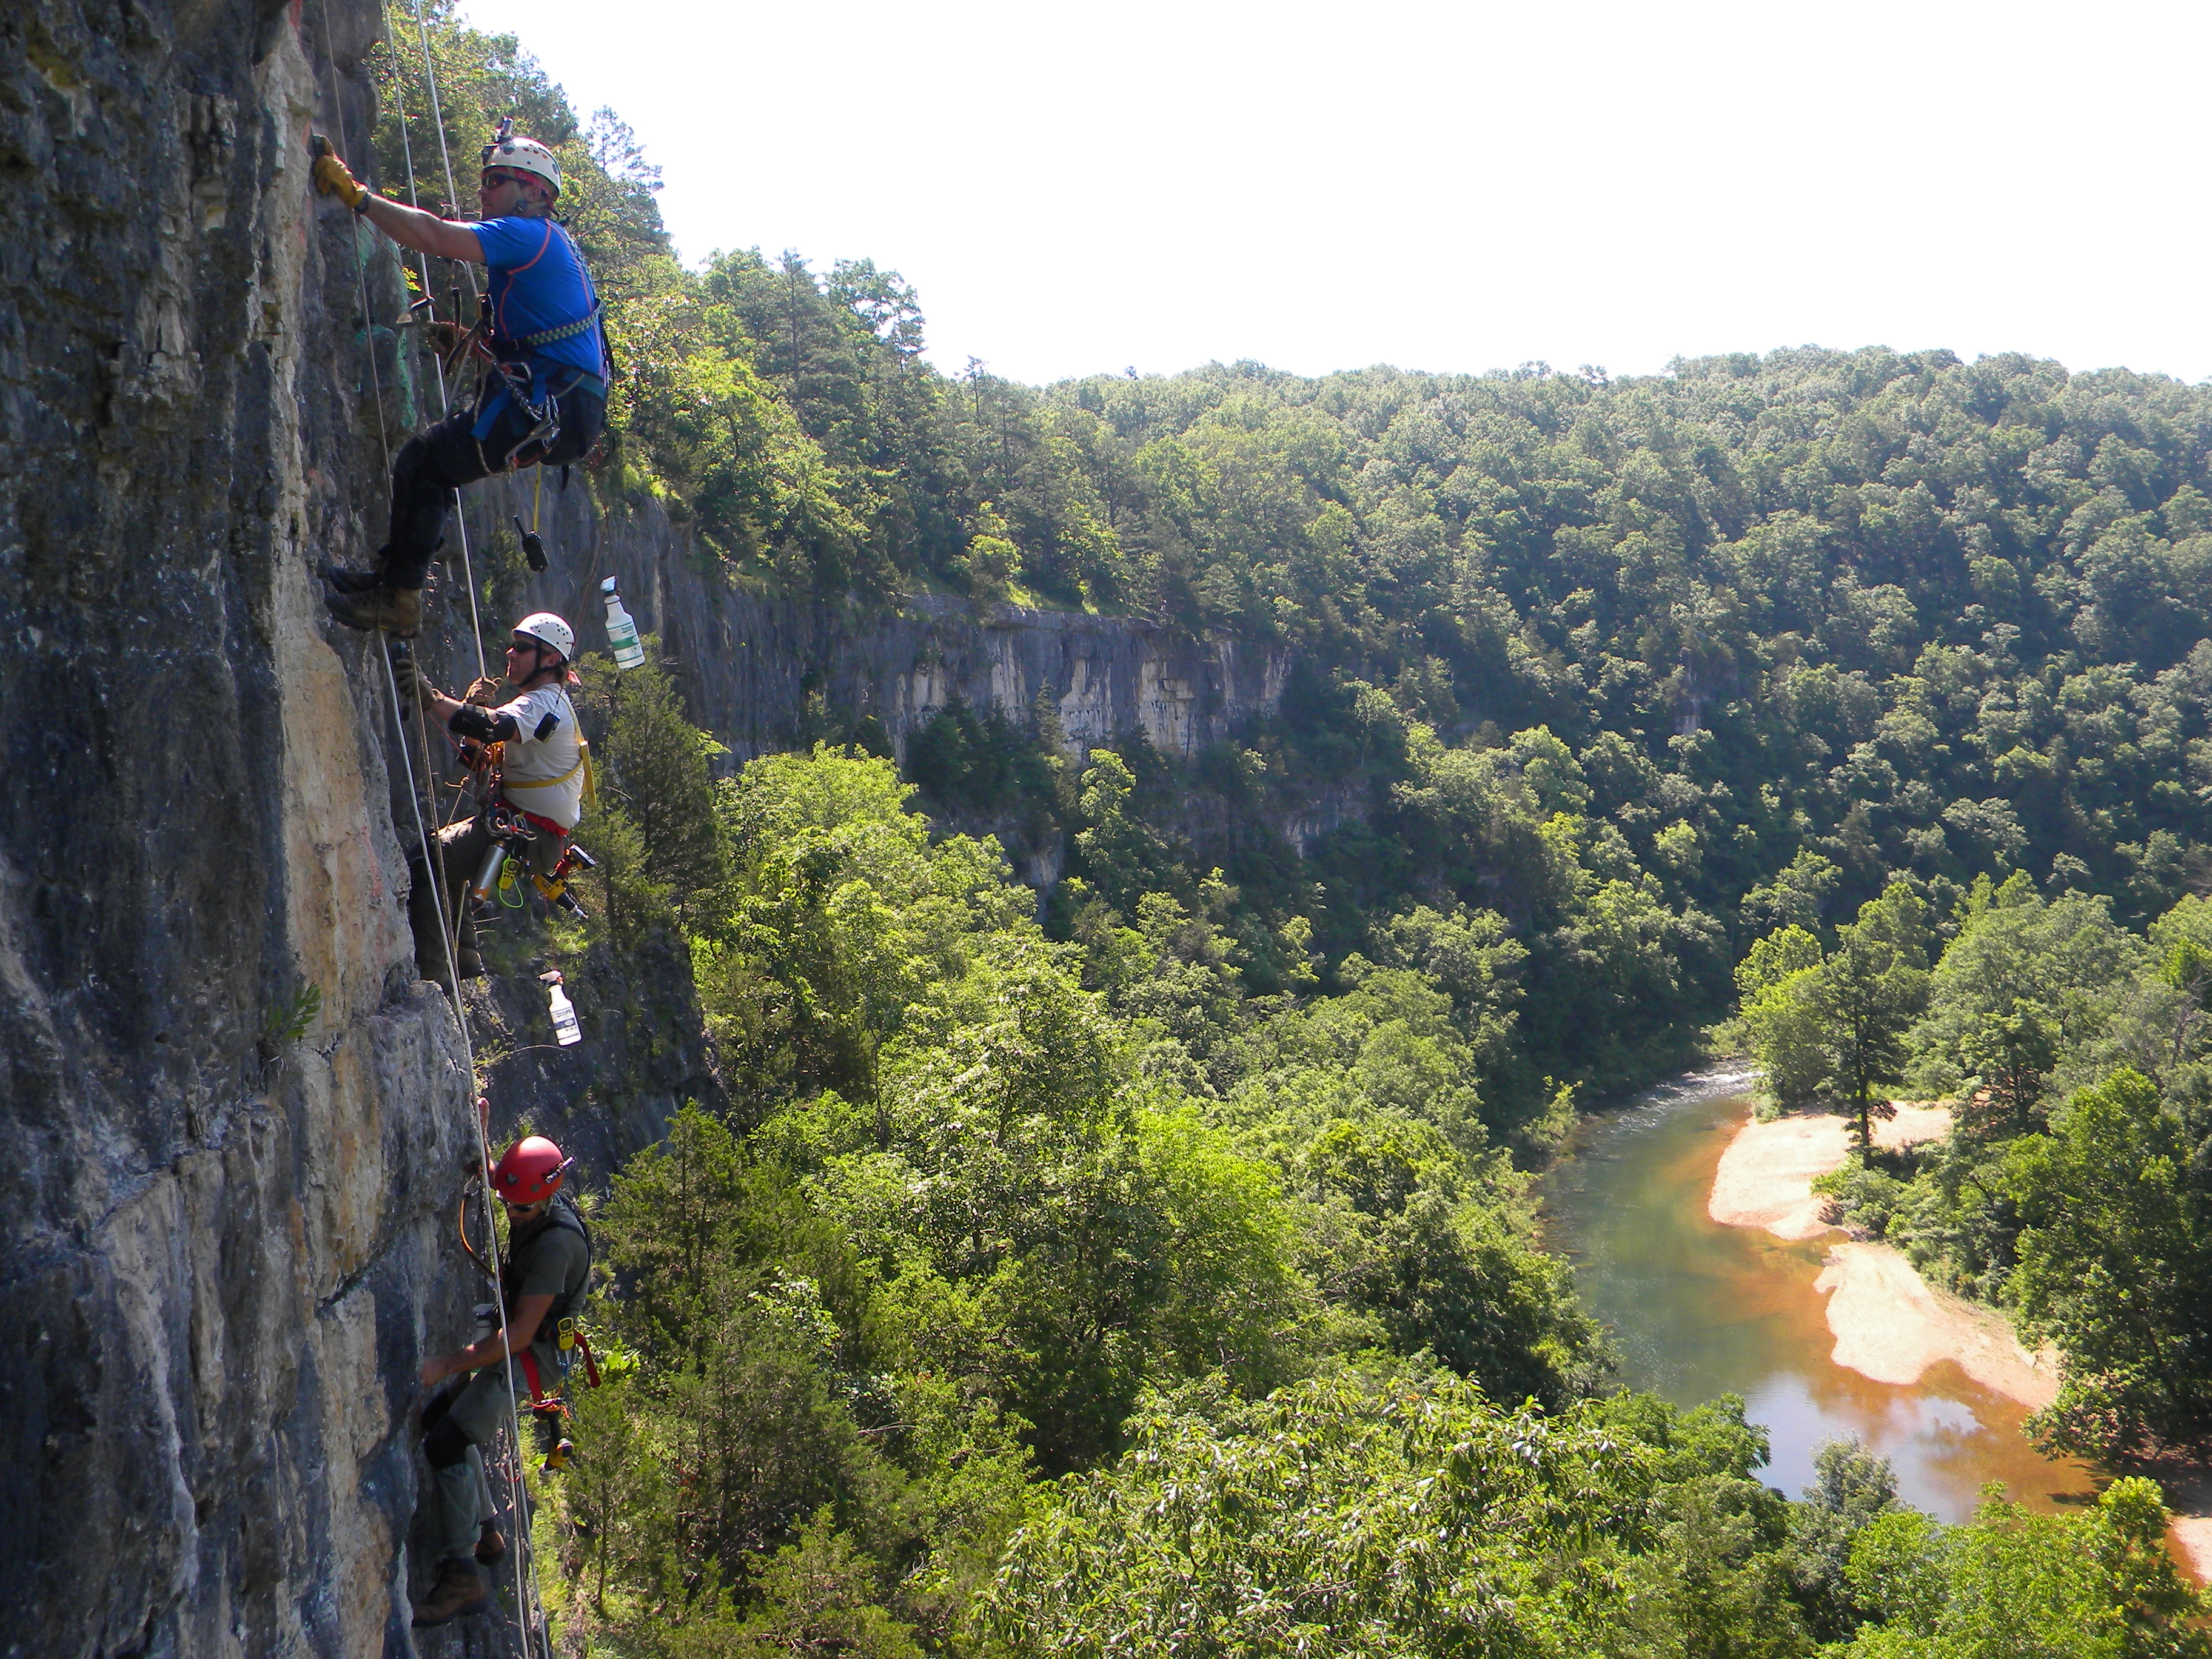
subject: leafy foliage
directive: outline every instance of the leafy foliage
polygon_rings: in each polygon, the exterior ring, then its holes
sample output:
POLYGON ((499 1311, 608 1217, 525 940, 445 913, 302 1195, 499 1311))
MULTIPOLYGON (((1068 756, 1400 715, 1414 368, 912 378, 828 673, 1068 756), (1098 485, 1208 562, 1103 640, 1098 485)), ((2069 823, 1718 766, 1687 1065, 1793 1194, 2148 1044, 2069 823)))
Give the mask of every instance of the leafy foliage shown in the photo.
MULTIPOLYGON (((1863 1152, 1836 1196, 1942 1279, 2014 1307, 2067 1358, 2051 1443, 2110 1457, 2202 1443, 2212 927, 2212 392, 2118 371, 2079 375, 2030 358, 1811 350, 1680 361, 1663 376, 1279 374, 1250 363, 1032 388, 927 365, 919 300, 896 271, 742 250, 679 266, 653 204, 658 176, 616 116, 580 122, 513 38, 477 33, 440 0, 426 8, 447 127, 435 131, 413 52, 383 52, 377 171, 388 186, 510 115, 562 155, 570 220, 605 292, 620 373, 594 488, 607 506, 658 499, 724 580, 868 605, 922 589, 1109 611, 1281 647, 1289 665, 1278 705, 1207 752, 1164 757, 1137 732, 1076 752, 1048 690, 1031 709, 944 708, 890 761, 820 740, 885 734, 811 698, 781 753, 725 776, 659 665, 586 688, 606 787, 587 821, 595 946, 693 984, 738 1110, 687 1114, 618 1176, 601 1225, 622 1287, 606 1313, 622 1374, 578 1412, 589 1448, 562 1497, 569 1616, 610 1652, 1221 1651, 1765 1654, 2197 1653, 2198 1605, 2158 1552, 2155 1490, 2123 1480, 2086 1516, 2034 1518, 1997 1502, 1955 1530, 1900 1510, 1877 1462, 1836 1448, 1796 1506, 1756 1481, 1765 1443, 1730 1401, 1690 1413, 1605 1389, 1606 1346, 1538 1239, 1524 1165, 1555 1144, 1577 1099, 1683 1056, 1729 999, 1779 1097, 1850 1110, 1863 1152), (1905 1078, 1961 1094, 1958 1134, 1916 1160, 1883 1162, 1872 1125, 1905 1078), (989 830, 1068 865, 1040 903, 989 830)), ((459 274, 423 262, 413 279, 447 304, 459 274)))
POLYGON ((2212 1639, 2196 1624, 2204 1617, 2205 1598, 2183 1580, 2163 1545, 2166 1516, 2154 1484, 2137 1478, 2116 1481, 2084 1515, 2039 1516, 1994 1496, 1984 1502, 1972 1526, 1943 1529, 1914 1511, 1893 1511, 1864 1527, 1852 1547, 1846 1574, 1852 1590, 1876 1615, 1845 1651, 1853 1659, 1973 1659, 1998 1655, 2195 1656, 2212 1652, 2212 1639))

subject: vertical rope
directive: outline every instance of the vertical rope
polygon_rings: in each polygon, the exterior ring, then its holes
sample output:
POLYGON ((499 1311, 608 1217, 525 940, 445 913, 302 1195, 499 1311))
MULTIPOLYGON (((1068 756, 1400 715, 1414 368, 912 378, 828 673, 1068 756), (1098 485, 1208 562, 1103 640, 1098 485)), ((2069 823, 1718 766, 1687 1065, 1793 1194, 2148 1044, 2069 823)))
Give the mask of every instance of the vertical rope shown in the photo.
MULTIPOLYGON (((448 973, 448 995, 469 1075, 471 1103, 475 1099, 475 1061, 465 1005, 461 995, 454 931, 447 916, 443 846, 429 834, 423 811, 424 795, 417 793, 414 750, 408 742, 404 716, 386 641, 380 655, 409 782, 408 795, 433 898, 448 973)), ((538 1598, 532 1557, 527 1496, 523 1474, 524 1446, 517 1401, 517 1357, 507 1348, 503 1360, 508 1407, 511 1454, 508 1462, 509 1511, 516 1534, 514 1547, 517 1618, 526 1659, 546 1640, 543 1604, 538 1598)), ((488 1126, 472 1104, 471 1109, 484 1181, 482 1201, 503 1349, 507 1347, 508 1311, 505 1301, 495 1206, 489 1182, 491 1159, 488 1126)), ((378 411, 380 437, 388 476, 391 457, 369 308, 366 269, 357 218, 353 228, 364 345, 378 411)), ((322 16, 325 57, 331 72, 331 96, 341 149, 349 149, 326 1, 318 0, 322 16)), ((430 819, 435 820, 434 773, 425 726, 418 703, 417 723, 421 733, 422 781, 431 806, 430 819)), ((403 102, 401 106, 404 153, 407 156, 410 198, 416 194, 410 147, 406 139, 403 102)), ((426 31, 424 38, 426 70, 435 110, 435 75, 429 64, 426 31)), ((474 629, 480 671, 483 664, 481 624, 474 629)), ((469 581, 472 621, 477 611, 472 578, 469 581)), ((441 364, 440 378, 441 404, 447 399, 441 364)), ((421 266, 428 292, 427 257, 421 266)), ((387 17, 385 31, 388 45, 391 39, 387 17)), ((466 544, 464 523, 463 543, 465 566, 466 544)), ((445 147, 441 120, 441 146, 445 147)))
MULTIPOLYGON (((468 596, 472 641, 479 669, 479 678, 489 678, 478 608, 477 595, 473 579, 471 548, 466 523, 465 502, 457 490, 454 508, 454 519, 459 537, 465 584, 468 596)), ((442 374, 440 386, 443 393, 442 374)))
MULTIPOLYGON (((470 1076, 471 1109, 483 1176, 482 1199, 489 1257, 501 1332, 511 1437, 507 1474, 509 1510, 516 1536, 513 1542, 518 1618, 521 1626, 526 1659, 545 1630, 544 1611, 537 1597, 526 1491, 523 1477, 524 1443, 520 1420, 516 1358, 508 1346, 509 1311, 505 1302, 502 1268, 490 1176, 492 1163, 487 1124, 473 1103, 476 1095, 473 1049, 458 969, 455 927, 447 921, 443 844, 428 835, 401 700, 387 646, 380 651, 402 750, 409 772, 409 797, 426 864, 423 876, 430 882, 448 975, 448 990, 470 1076)), ((426 788, 434 788, 434 775, 425 735, 421 779, 426 788)), ((426 726, 417 702, 417 731, 426 726)))
MULTIPOLYGON (((361 328, 377 413, 378 431, 387 477, 392 462, 376 355, 366 270, 366 258, 361 246, 361 221, 353 215, 348 233, 356 257, 361 328)), ((350 148, 346 129, 343 89, 339 85, 332 33, 327 11, 327 0, 319 0, 325 38, 325 52, 331 83, 331 100, 341 152, 350 148)))
POLYGON ((421 0, 413 0, 414 16, 418 27, 434 127, 438 136, 447 191, 447 200, 458 207, 458 196, 442 117, 434 71, 434 65, 421 0))
MULTIPOLYGON (((420 0, 416 0, 414 10, 419 30, 430 111, 443 161, 449 202, 457 196, 426 23, 420 0)), ((471 624, 471 636, 481 678, 489 678, 464 501, 456 497, 455 516, 471 624)), ((398 112, 408 179, 410 204, 419 208, 419 198, 403 100, 398 101, 398 112)), ((434 356, 441 416, 451 414, 451 403, 443 356, 434 356)), ((392 51, 396 69, 398 55, 387 11, 379 4, 387 46, 392 51)), ((433 295, 427 254, 419 254, 419 268, 425 296, 433 295)), ((471 293, 475 293, 474 276, 470 274, 471 293)))

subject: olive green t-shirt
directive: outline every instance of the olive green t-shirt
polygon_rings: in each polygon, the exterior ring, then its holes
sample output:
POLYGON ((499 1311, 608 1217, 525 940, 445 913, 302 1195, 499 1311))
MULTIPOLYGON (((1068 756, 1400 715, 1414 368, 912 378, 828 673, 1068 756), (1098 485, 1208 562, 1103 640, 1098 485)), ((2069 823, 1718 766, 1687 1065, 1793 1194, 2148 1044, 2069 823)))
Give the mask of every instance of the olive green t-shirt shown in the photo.
MULTIPOLYGON (((556 1224, 550 1216, 510 1241, 517 1261, 517 1276, 510 1300, 515 1306, 534 1294, 572 1298, 583 1289, 589 1268, 589 1252, 585 1237, 571 1228, 556 1224)), ((550 1392, 558 1386, 557 1334, 550 1312, 529 1345, 540 1370, 541 1384, 550 1392)))

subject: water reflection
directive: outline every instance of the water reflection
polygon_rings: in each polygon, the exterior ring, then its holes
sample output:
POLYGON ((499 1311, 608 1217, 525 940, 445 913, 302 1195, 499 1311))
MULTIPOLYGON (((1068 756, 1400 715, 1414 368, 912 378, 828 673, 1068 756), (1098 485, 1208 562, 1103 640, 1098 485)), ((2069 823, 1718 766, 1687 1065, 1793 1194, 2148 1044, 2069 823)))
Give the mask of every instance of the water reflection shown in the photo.
POLYGON ((1902 1498, 1949 1522, 1966 1517, 1986 1482, 2002 1480, 2014 1498, 2043 1507, 2079 1499, 2091 1486, 2086 1470, 2040 1457, 2019 1432, 2025 1411, 1943 1364, 1909 1388, 1876 1382, 1832 1363, 1824 1296, 1812 1289, 1827 1244, 1784 1243, 1761 1231, 1720 1226, 1705 1213, 1716 1164, 1749 1109, 1749 1072, 1729 1067, 1684 1077, 1584 1126, 1574 1152, 1545 1182, 1548 1242, 1573 1261, 1586 1304, 1617 1334, 1623 1382, 1690 1405, 1729 1391, 1745 1396, 1749 1418, 1769 1429, 1773 1461, 1763 1478, 1796 1497, 1813 1478, 1813 1453, 1822 1441, 1854 1435, 1894 1465, 1902 1498))

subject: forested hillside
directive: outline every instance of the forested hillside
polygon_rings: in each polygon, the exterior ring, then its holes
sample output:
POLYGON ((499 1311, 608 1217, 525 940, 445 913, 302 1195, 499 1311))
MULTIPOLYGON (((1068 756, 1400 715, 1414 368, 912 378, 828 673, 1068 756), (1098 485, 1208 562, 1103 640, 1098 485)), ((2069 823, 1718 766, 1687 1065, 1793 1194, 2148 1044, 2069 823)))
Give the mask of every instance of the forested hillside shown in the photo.
MULTIPOLYGON (((673 672, 592 672, 587 715, 608 783, 592 817, 594 941, 688 961, 734 1108, 685 1114, 603 1201, 612 1380, 579 1405, 582 1456, 555 1500, 567 1627, 594 1653, 2202 1653, 2201 1604, 2163 1556, 2156 1492, 2124 1480, 2080 1516, 2037 1518, 1999 1503, 1953 1530, 1900 1510, 1876 1461, 1838 1448, 1802 1504, 1760 1486, 1763 1437, 1731 1400, 1689 1412, 1611 1389, 1607 1344, 1537 1239, 1528 1182, 1578 1108, 1694 1054, 1734 1012, 1786 1099, 1874 1110, 1907 1076, 1964 1096, 1962 1136, 1926 1166, 1848 1171, 1838 1200, 2062 1344, 2072 1388, 2049 1432, 2102 1455, 2188 1446, 2204 1433, 2203 1065, 2212 746, 2212 390, 2031 360, 1811 349, 1684 362, 1664 377, 1368 371, 1307 380, 1249 364, 1030 388, 927 364, 917 297, 886 269, 722 252, 693 271, 671 257, 646 160, 611 116, 585 130, 517 46, 434 25, 453 153, 501 112, 561 149, 621 367, 600 495, 665 501, 727 581, 869 605, 921 587, 1283 642, 1294 663, 1278 713, 1188 762, 1128 738, 1070 755, 1052 709, 945 708, 896 763, 858 710, 794 708, 791 748, 725 774, 673 672), (2061 1224, 2059 1195, 2115 1148, 2147 1174, 2094 1239, 2061 1224), (2125 1284, 2155 1254, 2161 1290, 2118 1334, 2078 1293, 2083 1261, 2125 1284), (1068 877, 1041 895, 1013 882, 994 829, 1064 845, 1068 877), (2025 927, 2074 978, 1974 968, 2025 927)), ((385 64, 419 168, 438 149, 416 59, 385 64)), ((399 122, 379 131, 380 183, 403 177, 399 122)))
MULTIPOLYGON (((452 33, 444 102, 462 150, 465 97, 562 140, 580 183, 572 219, 610 293, 622 380, 605 491, 655 491, 693 520, 733 580, 861 596, 936 583, 976 598, 1109 608, 1294 644, 1298 666, 1278 721, 1176 773, 1123 745, 1135 832, 1078 866, 1091 891, 1131 915, 1136 884, 1168 888, 1188 909, 1216 866, 1237 896, 1222 915, 1249 988, 1277 992, 1299 978, 1282 928, 1304 917, 1323 973, 1373 945, 1376 920, 1427 907, 1503 918, 1516 958, 1515 1109, 1530 1110, 1543 1077, 1607 1077, 1723 1011, 1734 958, 1777 922, 1844 918, 1898 878, 1947 915, 1978 872, 2017 870, 2113 895, 2122 919, 2141 921, 2212 878, 2203 842, 2212 507, 2203 490, 2212 397, 2164 379, 2020 360, 1807 350, 1684 362, 1668 378, 1623 382, 1542 369, 1455 378, 1378 369, 1305 381, 1249 365, 1029 388, 927 365, 916 296, 874 265, 725 252, 693 274, 669 257, 643 157, 610 116, 586 133, 516 52, 452 33), (1268 825, 1339 820, 1304 860, 1268 825)), ((956 708, 908 764, 937 809, 1099 832, 1023 718, 956 708)), ((794 710, 793 735, 868 738, 850 714, 794 710)), ((417 159, 436 152, 420 87, 408 87, 417 159)), ((384 124, 386 175, 399 174, 398 123, 384 124)))

